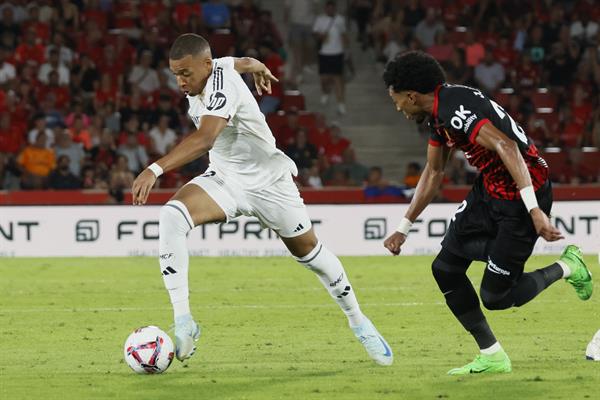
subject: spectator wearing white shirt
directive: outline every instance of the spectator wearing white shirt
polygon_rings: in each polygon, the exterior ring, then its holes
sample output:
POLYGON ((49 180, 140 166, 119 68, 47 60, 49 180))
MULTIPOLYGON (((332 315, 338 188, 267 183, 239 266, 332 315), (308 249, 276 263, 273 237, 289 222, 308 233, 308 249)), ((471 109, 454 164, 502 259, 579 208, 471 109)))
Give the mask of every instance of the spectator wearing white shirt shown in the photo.
POLYGON ((345 18, 337 13, 334 1, 327 1, 325 7, 325 13, 318 16, 315 21, 313 28, 313 32, 317 38, 317 43, 321 45, 318 50, 319 58, 319 71, 321 82, 322 93, 321 102, 324 106, 328 101, 332 86, 338 103, 338 114, 346 114, 345 101, 345 83, 343 78, 345 50, 348 43, 345 18))
POLYGON ((59 63, 68 66, 72 64, 74 53, 71 49, 64 45, 64 35, 60 32, 55 32, 52 38, 52 43, 46 47, 46 59, 50 59, 50 52, 54 49, 58 50, 59 59, 59 63))
POLYGON ((501 63, 495 61, 491 50, 487 49, 485 52, 484 59, 475 67, 474 76, 477 83, 489 96, 493 96, 497 89, 502 85, 505 80, 505 70, 501 63))
POLYGON ((435 37, 437 33, 445 31, 445 28, 443 24, 437 20, 436 14, 436 10, 432 8, 427 9, 426 17, 416 26, 415 31, 415 36, 424 48, 428 48, 435 43, 435 37))
POLYGON ((164 156, 169 150, 176 142, 177 136, 174 130, 169 127, 170 119, 168 115, 162 115, 159 120, 157 125, 152 128, 149 132, 149 136, 152 142, 152 146, 157 155, 164 156))
POLYGON ((137 86, 145 94, 151 93, 158 89, 160 85, 158 74, 156 70, 151 67, 152 59, 152 51, 146 50, 142 52, 140 59, 140 63, 134 66, 131 71, 128 80, 132 84, 137 86))
POLYGON ((64 86, 68 85, 70 80, 70 73, 69 69, 59 62, 59 49, 52 49, 49 53, 49 57, 48 62, 43 64, 40 68, 38 74, 38 80, 45 84, 49 84, 49 75, 51 71, 57 71, 59 78, 59 85, 64 86))
POLYGON ((304 67, 311 63, 311 58, 313 61, 315 56, 311 57, 314 41, 312 37, 312 25, 315 18, 316 0, 285 0, 285 7, 284 20, 288 28, 288 43, 292 54, 290 72, 290 76, 296 80, 295 84, 301 83, 304 67))
POLYGON ((14 65, 6 61, 8 52, 4 47, 0 47, 0 86, 10 83, 16 76, 16 71, 14 65))
POLYGON ((33 128, 29 131, 28 136, 28 143, 33 145, 35 143, 39 133, 45 133, 45 148, 53 148, 55 140, 54 132, 46 126, 46 116, 43 114, 38 114, 34 120, 34 124, 33 128))

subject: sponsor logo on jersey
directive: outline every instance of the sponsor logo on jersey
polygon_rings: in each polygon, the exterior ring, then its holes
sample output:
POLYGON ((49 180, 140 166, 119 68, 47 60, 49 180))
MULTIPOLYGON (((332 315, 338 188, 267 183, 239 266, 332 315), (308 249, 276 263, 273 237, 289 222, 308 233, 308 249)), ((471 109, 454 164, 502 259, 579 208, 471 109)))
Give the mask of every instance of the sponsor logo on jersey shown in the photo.
POLYGON ((223 108, 226 103, 226 97, 223 93, 219 92, 215 92, 210 95, 209 102, 208 107, 207 105, 207 110, 211 111, 215 111, 223 108))
MULTIPOLYGON (((462 104, 458 107, 460 108, 453 113, 456 114, 452 117, 450 122, 452 127, 457 130, 463 129, 464 123, 472 117, 471 124, 476 117, 476 115, 472 115, 469 117, 470 114, 472 114, 472 111, 465 109, 462 104)), ((466 127, 465 130, 466 132, 466 127)))

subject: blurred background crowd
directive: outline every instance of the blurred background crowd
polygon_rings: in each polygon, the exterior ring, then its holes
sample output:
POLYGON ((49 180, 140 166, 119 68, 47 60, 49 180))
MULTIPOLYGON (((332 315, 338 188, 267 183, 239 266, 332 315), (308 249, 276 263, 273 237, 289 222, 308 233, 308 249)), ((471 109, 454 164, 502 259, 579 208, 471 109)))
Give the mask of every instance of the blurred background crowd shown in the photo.
MULTIPOLYGON (((297 163, 301 173, 297 180, 300 187, 349 186, 364 187, 366 196, 409 196, 418 181, 422 162, 406 160, 406 175, 393 184, 385 180, 381 166, 361 164, 339 121, 308 107, 300 86, 311 70, 320 70, 320 104, 327 104, 334 94, 339 119, 346 115, 345 85, 352 85, 353 64, 343 55, 350 46, 382 66, 391 57, 409 49, 421 49, 435 56, 446 69, 449 82, 479 87, 504 107, 535 141, 550 163, 553 181, 564 183, 598 182, 600 176, 600 93, 600 7, 595 0, 562 1, 476 0, 359 0, 328 2, 313 0, 291 0, 276 2, 283 10, 281 19, 260 0, 158 1, 64 0, 16 1, 0 2, 0 190, 52 189, 107 189, 119 202, 138 172, 167 152, 194 128, 187 116, 187 103, 168 68, 168 48, 180 33, 195 32, 209 39, 214 56, 251 56, 262 60, 280 80, 270 96, 256 97, 280 147, 297 163), (339 58, 344 67, 338 71, 331 63, 339 58)), ((160 188, 176 188, 207 168, 206 156, 178 170, 167 173, 159 179, 160 188)), ((447 183, 470 183, 476 174, 457 152, 448 165, 447 183)), ((251 77, 244 78, 253 90, 251 77)))

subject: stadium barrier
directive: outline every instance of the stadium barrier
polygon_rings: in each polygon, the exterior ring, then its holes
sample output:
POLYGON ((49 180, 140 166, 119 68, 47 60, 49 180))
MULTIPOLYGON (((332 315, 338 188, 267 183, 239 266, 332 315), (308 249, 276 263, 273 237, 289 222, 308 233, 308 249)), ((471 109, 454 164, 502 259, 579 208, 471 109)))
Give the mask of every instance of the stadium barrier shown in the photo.
MULTIPOLYGON (((92 257, 115 256, 156 256, 158 248, 158 226, 159 206, 107 206, 0 206, 0 256, 11 257, 87 256, 92 257)), ((363 204, 359 205, 309 205, 309 211, 318 236, 331 250, 340 255, 386 255, 382 241, 394 230, 407 208, 408 204, 363 204)), ((287 251, 274 232, 262 229, 258 220, 242 217, 226 224, 211 224, 198 227, 189 233, 188 240, 191 254, 199 256, 263 256, 288 255, 287 251)), ((559 253, 567 243, 577 243, 587 254, 600 252, 600 201, 554 202, 552 222, 564 233, 566 239, 551 244, 539 239, 534 252, 538 254, 559 253)), ((403 250, 403 254, 435 254, 439 249, 441 240, 459 204, 432 204, 415 223, 403 250)))

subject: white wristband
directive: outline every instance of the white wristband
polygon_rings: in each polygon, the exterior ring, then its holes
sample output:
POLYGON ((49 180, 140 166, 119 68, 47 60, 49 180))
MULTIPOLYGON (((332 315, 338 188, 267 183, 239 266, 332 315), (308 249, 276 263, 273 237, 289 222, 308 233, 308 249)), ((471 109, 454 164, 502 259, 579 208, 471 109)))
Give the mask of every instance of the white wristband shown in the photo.
POLYGON ((163 169, 157 163, 153 163, 147 167, 148 169, 152 171, 157 178, 163 174, 163 169))
POLYGON ((532 185, 530 185, 520 190, 521 197, 523 202, 524 203, 527 210, 529 212, 533 209, 539 207, 538 204, 534 189, 532 185))
POLYGON ((401 233, 407 236, 412 226, 412 222, 407 218, 403 217, 396 231, 401 233))

